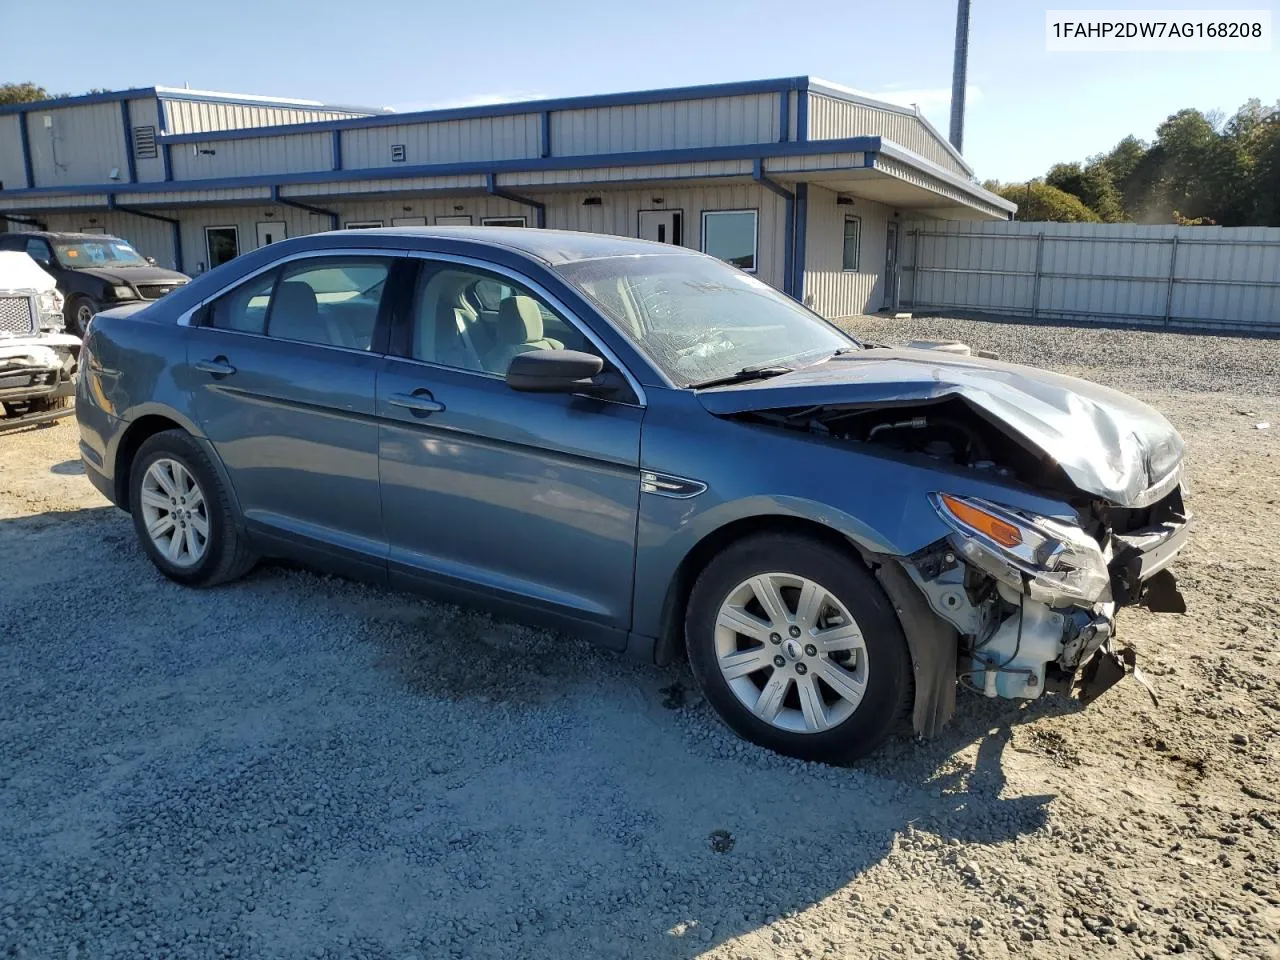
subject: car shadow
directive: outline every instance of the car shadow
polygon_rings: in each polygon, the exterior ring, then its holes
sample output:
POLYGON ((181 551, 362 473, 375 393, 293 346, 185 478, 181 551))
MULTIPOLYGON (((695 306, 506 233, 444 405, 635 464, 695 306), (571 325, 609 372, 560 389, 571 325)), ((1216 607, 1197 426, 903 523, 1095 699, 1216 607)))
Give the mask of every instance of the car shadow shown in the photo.
MULTIPOLYGON (((1007 752, 1018 727, 1079 707, 1061 696, 1024 704, 963 695, 952 723, 933 741, 900 736, 856 766, 837 768, 779 757, 736 739, 697 694, 687 668, 635 664, 575 639, 377 587, 314 574, 290 565, 263 564, 244 580, 211 592, 186 590, 159 577, 136 546, 128 516, 106 506, 0 520, 0 614, 34 632, 42 598, 63 595, 65 564, 37 568, 17 558, 66 552, 87 572, 70 603, 59 603, 57 634, 10 640, 15 677, 50 666, 41 684, 93 692, 45 707, 64 711, 51 739, 77 728, 76 711, 114 716, 88 745, 50 746, 50 753, 74 753, 82 771, 102 769, 101 752, 116 751, 108 787, 90 780, 83 795, 111 813, 88 846, 77 848, 66 870, 117 870, 117 822, 142 833, 157 899, 199 888, 230 942, 252 930, 255 948, 277 955, 494 956, 691 958, 725 942, 747 956, 777 918, 843 897, 851 910, 892 920, 896 906, 860 880, 904 846, 932 860, 964 886, 980 883, 959 844, 1000 845, 1045 828, 1052 794, 1019 792, 1006 778, 1007 752), (246 807, 224 893, 188 864, 202 821, 220 816, 230 788, 246 807), (256 913, 237 892, 244 865, 274 859, 287 828, 293 866, 258 892, 256 913), (325 830, 293 829, 291 789, 317 790, 323 783, 325 830), (214 609, 254 611, 212 635, 206 626, 214 609), (164 736, 135 768, 126 757, 158 729, 164 736), (190 632, 190 648, 164 628, 168 618, 190 632), (64 678, 65 663, 92 664, 90 675, 64 678), (174 702, 189 702, 191 713, 173 713, 174 702), (125 655, 128 670, 103 664, 125 655), (139 742, 119 749, 112 736, 139 742)), ((181 906, 154 921, 166 936, 190 919, 181 906)), ((15 773, 24 783, 48 779, 23 759, 15 773)), ((44 807, 20 812, 43 830, 44 807)), ((36 880, 31 902, 46 895, 36 880)))
POLYGON ((82 461, 78 458, 58 463, 49 468, 51 473, 62 476, 81 476, 85 474, 85 469, 82 461))

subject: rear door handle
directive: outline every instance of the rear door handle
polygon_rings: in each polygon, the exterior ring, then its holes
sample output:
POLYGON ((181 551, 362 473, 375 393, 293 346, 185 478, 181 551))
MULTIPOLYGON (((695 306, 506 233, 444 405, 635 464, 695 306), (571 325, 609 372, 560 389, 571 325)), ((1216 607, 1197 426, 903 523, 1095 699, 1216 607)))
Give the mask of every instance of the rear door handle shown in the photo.
POLYGON ((407 409, 416 414, 424 415, 444 411, 446 406, 433 398, 429 391, 419 390, 411 394, 396 393, 387 398, 390 405, 407 409))
POLYGON ((212 360, 201 360, 194 362, 193 367, 197 370, 208 373, 216 377, 232 375, 236 372, 236 368, 227 361, 225 357, 218 357, 212 360))

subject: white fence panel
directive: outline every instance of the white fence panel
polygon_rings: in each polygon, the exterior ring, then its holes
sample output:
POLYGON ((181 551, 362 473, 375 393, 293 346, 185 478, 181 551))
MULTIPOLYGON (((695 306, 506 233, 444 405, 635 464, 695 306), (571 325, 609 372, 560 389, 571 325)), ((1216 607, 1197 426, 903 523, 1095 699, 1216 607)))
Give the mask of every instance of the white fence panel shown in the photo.
POLYGON ((1222 330, 1280 334, 1280 228, 1238 228, 1008 222, 920 222, 909 223, 902 258, 902 306, 915 310, 959 310, 1040 319, 1152 325, 1177 329, 1222 330))

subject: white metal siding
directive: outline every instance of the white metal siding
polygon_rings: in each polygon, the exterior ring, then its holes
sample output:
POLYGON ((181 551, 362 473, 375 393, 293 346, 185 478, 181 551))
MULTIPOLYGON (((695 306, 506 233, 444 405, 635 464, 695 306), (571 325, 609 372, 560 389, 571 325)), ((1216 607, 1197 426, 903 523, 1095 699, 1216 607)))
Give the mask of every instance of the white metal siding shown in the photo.
POLYGON ((150 208, 157 205, 170 204, 184 204, 218 202, 257 201, 269 201, 270 193, 269 187, 253 187, 222 188, 211 190, 183 190, 179 189, 149 193, 142 197, 135 198, 126 196, 120 202, 150 208))
POLYGON ((0 182, 5 190, 22 189, 27 186, 21 140, 21 117, 15 114, 0 116, 0 182))
POLYGON ((419 190, 470 190, 482 193, 486 189, 485 177, 481 175, 461 176, 369 179, 354 181, 339 181, 299 184, 282 186, 281 191, 284 196, 322 198, 340 195, 386 192, 403 192, 419 190))
POLYGON ((507 187, 611 182, 716 177, 746 177, 752 174, 752 160, 732 160, 674 164, 667 164, 521 172, 501 175, 500 183, 507 187))
POLYGON ((1168 313, 1172 327, 1280 330, 1280 228, 1234 228, 1016 222, 927 222, 909 224, 921 234, 905 234, 903 301, 916 308, 959 309, 1029 317, 1106 321, 1118 319, 1162 325, 1168 313), (1041 281, 1036 283, 1037 259, 1041 281))
POLYGON ((816 186, 810 186, 808 195, 804 300, 812 309, 829 318, 843 317, 878 310, 882 302, 887 224, 892 212, 885 206, 856 197, 853 205, 837 205, 835 192, 816 186), (847 215, 861 218, 861 236, 859 268, 856 272, 842 270, 844 221, 847 215))
POLYGON ((328 218, 315 216, 305 211, 283 206, 272 206, 268 201, 260 205, 192 209, 188 208, 171 214, 181 219, 182 240, 185 266, 181 269, 195 276, 207 268, 208 258, 204 229, 208 226, 233 226, 237 228, 240 254, 248 253, 256 248, 256 223, 266 221, 285 224, 288 237, 297 236, 329 229, 328 218))
POLYGON ((779 93, 581 109, 553 112, 551 118, 551 143, 553 155, 567 156, 751 143, 774 143, 779 139, 781 102, 779 93))
POLYGON ((965 177, 969 175, 963 166, 930 129, 917 116, 841 100, 815 93, 809 93, 808 133, 811 140, 840 139, 861 136, 881 136, 934 162, 953 172, 965 177))
POLYGON ((174 134, 217 131, 255 127, 306 123, 338 119, 362 115, 310 107, 293 107, 285 105, 272 105, 266 106, 177 99, 167 99, 162 94, 160 99, 166 103, 168 120, 168 132, 174 134))
POLYGON ((785 259, 785 201, 755 184, 688 187, 653 186, 645 189, 615 190, 604 192, 556 194, 548 203, 547 227, 637 237, 640 210, 661 209, 682 211, 683 245, 697 250, 701 245, 701 213, 710 210, 755 209, 759 211, 758 227, 757 276, 777 288, 782 288, 785 259), (603 202, 598 205, 583 205, 584 198, 599 196, 603 202))
POLYGON ((128 176, 121 106, 117 100, 48 110, 36 110, 26 115, 36 187, 107 183, 113 168, 117 170, 121 182, 127 182, 128 176), (45 117, 51 118, 51 127, 45 128, 45 117))
POLYGON ((343 166, 352 170, 390 166, 539 157, 540 114, 519 114, 506 116, 361 128, 341 131, 343 166), (405 161, 391 161, 392 144, 405 145, 405 161))
POLYGON ((423 198, 371 201, 365 200, 354 202, 348 201, 332 203, 325 207, 339 213, 341 226, 354 221, 381 221, 384 226, 392 226, 392 219, 419 217, 425 217, 428 225, 434 225, 437 217, 471 216, 473 225, 481 225, 482 218, 524 216, 528 226, 534 227, 536 214, 532 208, 501 198, 490 196, 423 198))
POLYGON ((329 132, 200 142, 174 145, 170 148, 174 180, 186 180, 258 175, 266 173, 293 173, 329 170, 332 166, 332 142, 329 132))
MULTIPOLYGON (((159 112, 157 99, 149 98, 129 100, 131 126, 135 128, 149 126, 154 127, 157 139, 156 156, 152 159, 135 159, 138 182, 164 181, 163 152, 158 140, 162 132, 159 120, 159 112)), ((135 156, 136 154, 136 137, 135 139, 135 156)))

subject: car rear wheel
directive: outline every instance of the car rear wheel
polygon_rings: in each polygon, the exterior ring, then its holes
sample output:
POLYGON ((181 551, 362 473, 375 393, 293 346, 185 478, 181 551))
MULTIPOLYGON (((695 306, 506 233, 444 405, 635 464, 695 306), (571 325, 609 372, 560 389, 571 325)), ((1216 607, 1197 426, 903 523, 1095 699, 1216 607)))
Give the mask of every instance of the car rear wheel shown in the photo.
POLYGON ((706 567, 694 586, 685 618, 690 665, 704 695, 727 725, 747 740, 789 756, 835 763, 847 762, 871 752, 891 733, 911 701, 910 653, 892 606, 872 575, 856 560, 828 544, 795 535, 759 535, 732 544, 706 567))
POLYGON ((69 299, 64 309, 64 321, 67 331, 79 337, 83 338, 91 320, 99 310, 98 304, 90 297, 83 295, 75 295, 69 299))
POLYGON ((144 441, 134 460, 129 475, 130 507, 139 541, 155 565, 169 578, 189 586, 209 586, 239 578, 253 566, 256 558, 236 524, 230 497, 208 458, 196 441, 183 431, 171 430, 158 433, 144 441))

